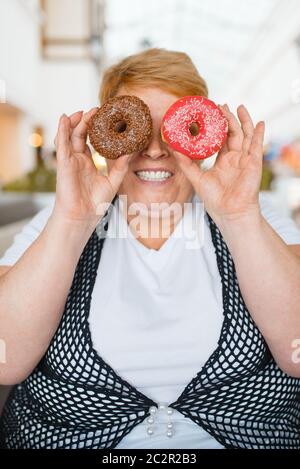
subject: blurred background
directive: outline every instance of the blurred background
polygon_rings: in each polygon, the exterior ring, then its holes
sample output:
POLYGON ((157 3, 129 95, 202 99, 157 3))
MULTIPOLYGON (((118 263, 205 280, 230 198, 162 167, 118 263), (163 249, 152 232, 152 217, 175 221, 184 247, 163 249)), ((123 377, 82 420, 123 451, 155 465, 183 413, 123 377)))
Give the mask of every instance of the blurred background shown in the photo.
MULTIPOLYGON (((161 47, 188 52, 208 84, 211 99, 221 104, 227 102, 233 109, 243 102, 256 120, 265 120, 267 129, 265 145, 264 168, 261 188, 283 214, 290 214, 300 226, 300 0, 39 0, 0 0, 0 257, 12 242, 14 236, 30 218, 54 198, 56 165, 54 141, 59 116, 63 113, 69 114, 79 110, 86 110, 98 105, 98 92, 102 71, 113 62, 127 55, 151 47, 161 47)), ((101 171, 105 171, 105 162, 100 155, 93 154, 94 162, 101 171)), ((7 391, 2 388, 0 392, 0 406, 7 391)), ((214 158, 210 158, 205 164, 212 165, 214 158)))
MULTIPOLYGON (((53 142, 59 117, 63 112, 68 114, 78 110, 86 110, 98 104, 98 92, 102 71, 113 62, 129 54, 154 46, 184 51, 189 54, 208 84, 211 99, 219 103, 228 103, 232 109, 242 102, 248 107, 255 120, 265 120, 267 125, 263 178, 261 189, 266 191, 282 213, 291 214, 300 225, 300 0, 142 0, 0 0, 0 256, 12 241, 14 234, 41 208, 54 198, 56 158, 53 142)), ((100 170, 105 171, 105 162, 101 156, 93 154, 94 161, 100 170)), ((205 164, 212 164, 212 157, 205 164)))

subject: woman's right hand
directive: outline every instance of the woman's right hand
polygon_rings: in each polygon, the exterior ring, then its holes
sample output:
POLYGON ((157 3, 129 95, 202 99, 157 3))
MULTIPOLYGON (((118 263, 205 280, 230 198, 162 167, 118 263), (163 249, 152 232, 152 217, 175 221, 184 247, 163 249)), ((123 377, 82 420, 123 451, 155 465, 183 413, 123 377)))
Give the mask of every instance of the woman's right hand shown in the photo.
POLYGON ((60 119, 55 143, 57 151, 57 173, 56 196, 55 205, 53 214, 58 215, 68 222, 82 222, 92 227, 95 227, 100 218, 103 216, 109 204, 113 199, 117 192, 128 169, 128 164, 132 155, 125 155, 119 158, 115 163, 108 176, 103 175, 97 169, 93 161, 91 152, 87 144, 88 121, 96 112, 98 108, 94 108, 85 114, 81 111, 70 116, 62 115, 60 119))

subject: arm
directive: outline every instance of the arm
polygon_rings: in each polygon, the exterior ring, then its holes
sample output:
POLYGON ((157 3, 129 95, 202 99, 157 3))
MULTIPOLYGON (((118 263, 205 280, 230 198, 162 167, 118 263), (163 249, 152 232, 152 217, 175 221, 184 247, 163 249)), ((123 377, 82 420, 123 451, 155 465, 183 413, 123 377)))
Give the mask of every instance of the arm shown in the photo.
POLYGON ((13 384, 26 378, 44 354, 58 326, 77 263, 81 253, 91 233, 91 227, 71 224, 56 218, 53 214, 41 233, 15 265, 0 277, 0 309, 1 339, 5 341, 6 355, 6 362, 0 365, 0 384, 13 384))
POLYGON ((278 365, 287 373, 294 376, 300 377, 300 365, 292 360, 295 340, 300 339, 300 257, 296 253, 296 247, 288 247, 262 216, 259 212, 234 220, 218 221, 218 225, 227 244, 233 258, 242 295, 250 313, 265 339, 278 365))
POLYGON ((108 176, 104 176, 96 169, 86 142, 88 121, 96 109, 86 114, 76 113, 69 117, 61 116, 56 140, 57 152, 57 180, 55 205, 52 213, 42 232, 17 262, 0 276, 0 340, 5 344, 6 354, 5 364, 0 362, 0 384, 14 384, 23 380, 31 373, 46 351, 60 321, 78 260, 89 238, 117 191, 127 171, 130 155, 125 155, 118 159, 108 176))
POLYGON ((227 105, 221 107, 229 122, 229 135, 225 145, 218 155, 213 167, 205 171, 194 162, 178 153, 174 154, 181 168, 204 203, 205 208, 219 228, 234 260, 238 279, 242 294, 250 313, 265 339, 278 365, 288 374, 300 377, 300 363, 293 363, 293 341, 300 337, 300 260, 297 247, 290 247, 286 245, 262 216, 260 209, 258 196, 262 172, 264 123, 260 122, 254 127, 251 117, 243 105, 238 108, 239 121, 230 111, 227 105))

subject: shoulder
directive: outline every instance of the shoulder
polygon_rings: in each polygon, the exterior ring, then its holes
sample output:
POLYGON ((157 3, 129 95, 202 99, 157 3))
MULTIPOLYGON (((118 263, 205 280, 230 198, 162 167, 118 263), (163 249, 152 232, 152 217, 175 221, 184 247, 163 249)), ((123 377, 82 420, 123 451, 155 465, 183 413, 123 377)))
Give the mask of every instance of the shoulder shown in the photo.
POLYGON ((43 230, 52 212, 54 205, 54 200, 47 205, 47 206, 42 209, 30 220, 25 223, 15 234, 11 243, 0 260, 0 265, 14 265, 15 263, 35 240, 43 230))

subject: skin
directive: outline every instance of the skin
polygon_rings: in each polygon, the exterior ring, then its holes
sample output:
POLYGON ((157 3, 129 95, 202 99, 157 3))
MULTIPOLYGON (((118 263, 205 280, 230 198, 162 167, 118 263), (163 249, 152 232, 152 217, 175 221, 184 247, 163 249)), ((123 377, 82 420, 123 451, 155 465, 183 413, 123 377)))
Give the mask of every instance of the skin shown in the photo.
MULTIPOLYGON (((177 204, 181 207, 190 200, 194 192, 194 188, 177 163, 173 149, 162 141, 160 129, 162 120, 166 110, 179 98, 171 94, 155 88, 139 89, 128 89, 124 87, 119 90, 118 95, 136 95, 147 104, 151 113, 153 128, 152 138, 147 148, 140 152, 131 154, 128 166, 128 170, 123 179, 117 194, 127 196, 128 207, 132 204, 137 202, 145 205, 148 209, 146 213, 142 210, 135 214, 125 213, 132 230, 138 240, 147 247, 158 250, 167 239, 162 233, 171 234, 183 214, 182 210, 175 212, 174 217, 168 216, 171 212, 167 212, 163 215, 150 204, 160 204, 165 203, 169 205, 177 204), (156 170, 172 172, 172 176, 164 182, 143 181, 136 175, 136 171, 156 170), (149 224, 147 222, 150 217, 153 230, 160 235, 150 238, 149 224), (144 233, 142 228, 138 234, 134 229, 133 219, 138 220, 138 227, 145 227, 144 233)), ((114 169, 117 160, 107 160, 109 173, 114 169)))
MULTIPOLYGON (((287 246, 260 214, 258 195, 262 169, 264 125, 261 121, 255 127, 246 108, 242 105, 237 109, 238 119, 226 105, 221 107, 229 122, 229 137, 211 169, 204 171, 199 164, 176 152, 162 142, 159 131, 161 119, 169 106, 178 98, 158 89, 148 88, 136 90, 121 89, 119 93, 131 93, 143 99, 148 105, 152 115, 154 127, 153 137, 147 148, 139 154, 125 155, 116 160, 108 162, 109 172, 107 177, 99 173, 93 164, 90 151, 86 143, 88 119, 96 112, 96 108, 85 114, 81 112, 61 117, 56 139, 57 155, 57 189, 54 209, 43 231, 15 265, 0 268, 0 321, 1 339, 5 341, 7 353, 6 362, 0 364, 0 384, 13 384, 21 381, 29 375, 46 351, 60 321, 78 260, 84 247, 109 203, 117 193, 127 195, 129 202, 144 202, 148 207, 151 202, 185 203, 196 192, 204 203, 207 211, 220 229, 233 258, 241 291, 249 311, 265 339, 279 367, 290 375, 300 377, 300 365, 292 360, 295 340, 300 338, 300 246, 287 246), (158 167, 168 169, 173 175, 167 183, 141 183, 134 173, 138 169, 158 167)), ((165 240, 161 238, 149 239, 140 237, 140 241, 150 248, 159 249, 165 240)), ((150 213, 153 218, 160 219, 160 213, 150 213)), ((175 219, 170 225, 171 233, 176 223, 175 219)))
MULTIPOLYGON (((124 94, 137 96, 145 102, 149 107, 152 119, 153 129, 152 138, 147 148, 140 152, 132 154, 127 171, 119 190, 119 194, 126 194, 128 198, 128 204, 139 202, 143 203, 149 207, 151 203, 160 203, 165 202, 169 204, 176 202, 182 204, 189 200, 194 190, 192 184, 180 169, 174 156, 174 151, 162 140, 160 131, 162 119, 166 110, 179 98, 161 90, 154 88, 132 90, 124 88, 120 88, 118 95, 124 94), (165 182, 154 182, 142 181, 136 176, 135 172, 139 170, 155 170, 156 168, 172 172, 172 177, 165 182)), ((110 172, 114 166, 117 160, 106 160, 110 172)))

